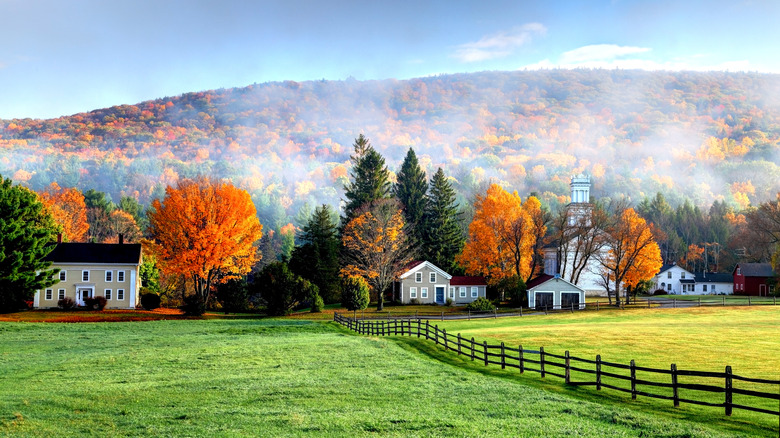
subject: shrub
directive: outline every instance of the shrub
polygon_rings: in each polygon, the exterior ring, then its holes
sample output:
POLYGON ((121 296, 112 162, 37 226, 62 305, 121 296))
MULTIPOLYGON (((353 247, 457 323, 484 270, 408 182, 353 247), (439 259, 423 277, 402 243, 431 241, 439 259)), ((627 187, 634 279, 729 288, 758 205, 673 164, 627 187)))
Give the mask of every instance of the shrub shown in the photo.
POLYGON ((369 287, 365 280, 361 277, 353 276, 343 277, 341 285, 342 295, 341 305, 349 310, 361 310, 367 308, 370 300, 369 293, 369 287))
POLYGON ((513 307, 520 307, 527 306, 527 298, 525 282, 519 277, 515 275, 510 277, 505 277, 498 282, 497 288, 509 302, 513 307))
POLYGON ((445 302, 445 305, 448 306, 448 307, 453 305, 454 303, 453 299, 451 298, 447 298, 445 302))
POLYGON ((232 312, 246 312, 249 308, 249 295, 248 286, 245 280, 241 279, 231 279, 224 283, 218 285, 216 289, 215 297, 226 314, 232 312))
POLYGON ((321 313, 324 307, 324 302, 322 297, 318 294, 317 294, 313 296, 312 301, 310 313, 321 313))
POLYGON ((141 295, 141 304, 144 309, 149 310, 153 310, 159 308, 161 303, 161 299, 159 295, 155 293, 149 292, 141 295))
POLYGON ((421 303, 419 299, 417 298, 411 298, 409 301, 409 305, 420 305, 421 303))
POLYGON ((64 297, 58 301, 58 308, 62 309, 63 310, 68 310, 72 309, 76 306, 75 302, 72 298, 68 297, 64 297))
POLYGON ((480 297, 475 300, 467 305, 465 309, 472 311, 491 311, 495 309, 495 307, 491 301, 484 297, 480 297))
POLYGON ((201 316, 205 313, 206 307, 206 303, 200 295, 196 293, 185 297, 184 300, 183 310, 187 316, 201 316))
POLYGON ((256 277, 252 287, 259 293, 266 307, 266 311, 269 315, 278 316, 289 314, 292 310, 300 305, 312 296, 312 291, 317 291, 316 286, 292 272, 287 264, 283 262, 274 262, 264 267, 260 274, 256 277))
POLYGON ((86 308, 92 310, 97 310, 102 311, 106 307, 107 301, 105 297, 101 296, 97 296, 95 297, 85 298, 84 303, 86 308))
POLYGON ((665 295, 667 292, 665 290, 661 289, 656 289, 653 293, 653 295, 665 295))

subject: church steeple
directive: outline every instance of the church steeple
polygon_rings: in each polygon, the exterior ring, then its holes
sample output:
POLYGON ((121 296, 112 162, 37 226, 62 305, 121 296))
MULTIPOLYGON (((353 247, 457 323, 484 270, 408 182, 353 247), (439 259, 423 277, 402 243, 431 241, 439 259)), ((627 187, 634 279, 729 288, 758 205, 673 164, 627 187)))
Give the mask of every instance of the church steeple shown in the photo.
POLYGON ((580 174, 575 176, 572 176, 570 185, 571 189, 571 203, 574 204, 590 203, 590 175, 580 174))

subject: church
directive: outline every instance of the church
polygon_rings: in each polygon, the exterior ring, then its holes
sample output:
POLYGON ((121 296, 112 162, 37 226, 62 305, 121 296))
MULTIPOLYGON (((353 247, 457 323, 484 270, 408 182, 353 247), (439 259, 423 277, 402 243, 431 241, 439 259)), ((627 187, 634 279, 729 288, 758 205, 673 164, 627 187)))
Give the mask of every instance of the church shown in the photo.
POLYGON ((607 248, 601 248, 598 253, 591 256, 585 261, 582 257, 582 249, 590 246, 593 242, 593 230, 589 229, 591 215, 594 207, 590 200, 590 190, 591 184, 589 175, 581 174, 571 177, 571 202, 566 207, 567 222, 570 227, 577 227, 588 230, 587 234, 575 233, 575 237, 565 242, 554 242, 545 249, 545 258, 544 271, 546 275, 558 276, 572 283, 585 290, 587 296, 607 296, 607 290, 603 284, 604 282, 600 273, 601 269, 597 256, 606 254, 607 248))

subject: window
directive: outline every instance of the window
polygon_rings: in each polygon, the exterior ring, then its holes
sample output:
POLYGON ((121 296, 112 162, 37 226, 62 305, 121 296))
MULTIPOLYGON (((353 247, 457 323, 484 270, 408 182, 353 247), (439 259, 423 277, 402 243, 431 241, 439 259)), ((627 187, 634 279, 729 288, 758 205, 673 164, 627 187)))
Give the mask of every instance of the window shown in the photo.
POLYGON ((410 298, 417 298, 417 288, 415 287, 410 287, 410 298))
POLYGON ((53 291, 52 289, 46 289, 45 292, 45 298, 46 300, 50 300, 52 299, 53 291))
POLYGON ((707 292, 707 286, 706 284, 702 286, 702 288, 703 292, 707 292))
POLYGON ((120 282, 124 282, 125 280, 125 272, 123 271, 117 271, 117 281, 120 282))
POLYGON ((90 275, 89 271, 88 270, 84 270, 83 272, 82 270, 82 281, 87 282, 85 281, 89 281, 90 275))
POLYGON ((669 271, 667 273, 667 278, 671 279, 672 277, 672 273, 673 272, 669 271))
POLYGON ((463 298, 466 297, 466 288, 464 287, 460 287, 459 290, 459 297, 463 298))
POLYGON ((667 285, 667 290, 670 291, 672 290, 672 285, 671 283, 667 285))
POLYGON ((428 289, 427 287, 423 287, 422 289, 421 287, 421 298, 428 298, 428 289))
POLYGON ((681 272, 680 274, 680 278, 683 279, 685 279, 685 272, 681 272))
POLYGON ((429 275, 429 282, 433 284, 437 283, 436 282, 436 274, 435 272, 431 272, 429 275))
POLYGON ((117 294, 116 299, 119 300, 124 300, 124 290, 122 289, 117 289, 117 294))
POLYGON ((65 289, 58 289, 58 300, 66 298, 65 297, 65 289))
POLYGON ((741 268, 739 267, 737 267, 736 275, 737 273, 737 275, 741 275, 741 268))
POLYGON ((716 292, 716 288, 715 285, 712 285, 711 290, 712 293, 715 293, 716 292))
POLYGON ((422 281, 422 274, 421 272, 417 272, 416 274, 415 272, 415 282, 417 283, 421 283, 422 281))
POLYGON ((112 291, 111 289, 105 289, 104 292, 104 296, 106 300, 110 300, 111 299, 112 291))
POLYGON ((113 272, 109 270, 105 271, 105 281, 108 282, 112 282, 113 280, 113 272))
POLYGON ((63 270, 62 269, 59 273, 59 280, 62 281, 66 281, 67 273, 67 271, 63 270))
POLYGON ((449 289, 450 293, 449 291, 449 296, 450 298, 454 298, 454 292, 455 288, 454 287, 450 287, 449 289))
POLYGON ((471 287, 471 297, 474 298, 478 297, 478 287, 471 287))

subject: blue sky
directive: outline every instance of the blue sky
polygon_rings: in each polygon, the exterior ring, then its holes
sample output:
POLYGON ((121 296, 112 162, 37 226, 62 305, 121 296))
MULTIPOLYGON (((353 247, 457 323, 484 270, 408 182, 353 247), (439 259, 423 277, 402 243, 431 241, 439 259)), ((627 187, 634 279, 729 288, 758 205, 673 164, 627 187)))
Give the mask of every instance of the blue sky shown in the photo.
POLYGON ((49 118, 188 92, 282 80, 402 79, 439 74, 499 70, 575 67, 752 71, 780 73, 780 0, 647 1, 609 0, 575 1, 497 1, 355 0, 330 1, 134 0, 0 0, 0 118, 49 118))

